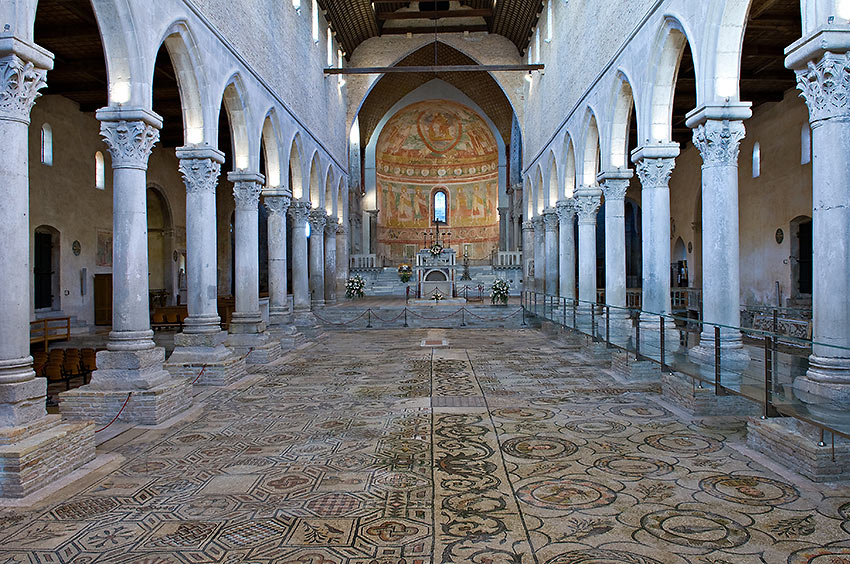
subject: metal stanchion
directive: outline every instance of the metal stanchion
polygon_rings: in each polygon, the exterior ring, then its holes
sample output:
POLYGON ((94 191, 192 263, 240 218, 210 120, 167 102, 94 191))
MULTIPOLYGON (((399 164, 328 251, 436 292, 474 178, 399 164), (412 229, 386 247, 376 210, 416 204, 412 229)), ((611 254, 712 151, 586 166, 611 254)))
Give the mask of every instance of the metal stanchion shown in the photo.
POLYGON ((597 342, 596 330, 596 326, 595 303, 590 303, 591 321, 590 331, 591 335, 591 342, 597 342))
POLYGON ((605 309, 606 307, 606 317, 605 324, 606 330, 606 348, 611 348, 610 335, 610 305, 606 304, 605 309))
POLYGON ((462 319, 461 322, 461 327, 465 327, 466 326, 465 319, 465 308, 461 308, 462 319))
POLYGON ((722 362, 720 343, 720 327, 715 325, 715 394, 721 396, 726 395, 726 393, 722 386, 721 375, 721 360, 722 362))
POLYGON ((405 308, 404 311, 404 325, 402 325, 406 328, 408 327, 407 312, 407 308, 405 308))
POLYGON ((368 309, 367 312, 368 315, 367 320, 367 328, 372 328, 371 319, 371 309, 368 309))
POLYGON ((664 316, 659 316, 660 323, 659 327, 660 331, 659 335, 661 371, 663 372, 666 371, 665 355, 664 322, 664 316))
POLYGON ((640 345, 640 317, 638 313, 638 318, 636 319, 635 326, 635 360, 637 361, 641 360, 640 345))
POLYGON ((778 416, 778 413, 772 402, 773 384, 774 377, 773 346, 773 339, 769 336, 765 336, 764 341, 764 362, 765 366, 764 377, 764 409, 762 419, 778 416))

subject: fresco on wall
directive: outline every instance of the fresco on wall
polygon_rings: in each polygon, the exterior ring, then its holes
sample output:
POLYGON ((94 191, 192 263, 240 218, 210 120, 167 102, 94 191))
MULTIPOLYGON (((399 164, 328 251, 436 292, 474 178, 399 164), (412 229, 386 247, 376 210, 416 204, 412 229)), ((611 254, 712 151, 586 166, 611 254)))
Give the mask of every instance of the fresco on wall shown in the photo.
POLYGON ((471 245, 471 259, 486 259, 498 245, 499 236, 498 199, 498 145, 487 123, 473 110, 461 104, 445 100, 426 100, 403 108, 388 121, 378 139, 376 153, 376 172, 379 214, 378 219, 378 254, 398 260, 404 256, 404 245, 422 246, 423 232, 431 228, 433 193, 443 189, 448 195, 448 229, 451 233, 451 246, 459 250, 466 244, 471 245))

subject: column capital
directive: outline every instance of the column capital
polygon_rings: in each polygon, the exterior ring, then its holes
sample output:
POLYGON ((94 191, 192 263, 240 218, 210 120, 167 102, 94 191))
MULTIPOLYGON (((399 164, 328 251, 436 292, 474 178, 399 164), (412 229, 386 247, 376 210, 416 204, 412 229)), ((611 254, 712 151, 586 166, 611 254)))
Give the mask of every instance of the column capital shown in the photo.
POLYGON ((312 232, 321 232, 324 228, 326 224, 327 220, 327 216, 324 210, 316 208, 309 211, 308 218, 311 228, 312 232))
POLYGON ((342 223, 338 223, 340 224, 337 224, 336 233, 338 235, 344 235, 346 234, 348 230, 346 226, 342 223))
POLYGON ((707 120, 693 129, 693 142, 702 155, 704 168, 718 166, 737 166, 741 139, 745 138, 745 127, 742 121, 718 120, 707 120))
POLYGON ((579 224, 595 224, 598 210, 601 204, 601 190, 586 189, 582 188, 575 192, 575 207, 579 220, 579 224))
POLYGON ((310 212, 310 207, 308 202, 297 200, 292 202, 289 209, 289 213, 296 227, 303 227, 307 219, 310 212))
POLYGON ((97 110, 96 115, 101 124, 100 133, 104 140, 112 158, 112 169, 130 169, 147 170, 148 160, 154 145, 159 141, 159 131, 162 125, 161 117, 148 110, 141 108, 114 108, 108 107, 97 110))
POLYGON ((605 197, 606 201, 620 200, 624 200, 626 194, 630 183, 630 178, 607 178, 602 185, 602 190, 605 197))
POLYGON ((660 187, 667 187, 669 182, 670 177, 675 166, 675 158, 670 157, 664 158, 644 158, 636 162, 637 173, 641 181, 642 189, 648 189, 660 187))
POLYGON ((570 199, 557 202, 556 210, 560 221, 565 224, 572 222, 576 214, 575 206, 574 200, 570 199))
POLYGON ((527 220, 522 223, 522 231, 526 232, 531 231, 533 232, 535 228, 534 224, 531 220, 527 220))
POLYGON ((228 172, 228 180, 234 183, 233 192, 236 210, 253 211, 257 210, 264 180, 263 176, 259 174, 240 170, 228 172))
POLYGON ((331 216, 327 216, 327 221, 324 227, 325 233, 326 235, 335 237, 337 233, 337 229, 340 224, 338 222, 335 218, 331 216))
POLYGON ((559 223, 559 218, 557 212, 555 208, 548 208, 544 210, 543 217, 544 226, 546 232, 554 232, 558 229, 559 223))
POLYGON ((264 204, 267 210, 270 215, 285 215, 291 204, 291 198, 289 194, 285 192, 280 193, 274 192, 264 192, 264 204))
POLYGON ((815 128, 821 125, 823 121, 835 118, 843 120, 850 120, 850 53, 842 53, 826 52, 818 61, 809 61, 805 69, 795 71, 797 78, 797 86, 809 109, 811 127, 815 128))
POLYGON ((48 56, 46 51, 38 51, 33 47, 17 40, 10 43, 9 39, 0 40, 0 77, 2 81, 0 85, 0 119, 16 121, 29 124, 30 120, 30 112, 36 100, 40 95, 39 90, 47 87, 46 78, 47 71, 52 67, 52 56, 48 56))
POLYGON ((542 230, 543 228, 543 224, 544 220, 542 215, 539 215, 535 216, 530 220, 532 224, 535 231, 542 230))
POLYGON ((223 159, 223 153, 211 148, 203 151, 185 151, 183 147, 176 151, 179 161, 179 170, 186 186, 187 193, 215 192, 223 159))

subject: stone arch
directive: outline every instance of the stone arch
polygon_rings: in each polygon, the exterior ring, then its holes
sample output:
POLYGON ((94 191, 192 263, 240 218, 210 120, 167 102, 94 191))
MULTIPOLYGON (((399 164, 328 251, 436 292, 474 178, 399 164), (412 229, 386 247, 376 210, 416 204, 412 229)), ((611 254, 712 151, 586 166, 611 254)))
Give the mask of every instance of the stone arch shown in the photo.
POLYGON ((698 105, 700 98, 700 66, 697 58, 698 54, 694 49, 683 26, 680 21, 669 15, 665 20, 659 38, 656 60, 655 75, 651 92, 650 107, 649 131, 644 132, 644 137, 650 144, 661 143, 670 143, 672 139, 672 123, 673 101, 681 61, 686 45, 691 45, 691 52, 694 58, 694 66, 697 82, 697 91, 698 105))
POLYGON ((539 163, 536 168, 536 172, 534 182, 534 216, 541 215, 545 207, 544 180, 542 166, 539 163))
MULTIPOLYGON (((206 123, 203 100, 198 73, 202 72, 203 66, 200 62, 197 44, 186 22, 182 20, 170 24, 157 47, 164 45, 169 56, 176 75, 183 119, 184 143, 190 145, 203 143, 208 132, 204 129, 206 123)), ((156 59, 156 54, 150 58, 151 63, 150 74, 150 85, 153 86, 154 63, 156 59)))
POLYGON ((549 161, 548 166, 549 170, 548 195, 548 203, 549 207, 555 206, 559 199, 558 168, 554 152, 550 150, 549 161))
POLYGON ((335 208, 337 217, 340 223, 344 224, 347 220, 345 209, 346 186, 345 178, 341 175, 338 182, 338 186, 336 196, 336 204, 335 208))
POLYGON ((273 108, 268 111, 263 122, 261 134, 262 144, 264 148, 264 156, 266 168, 265 174, 266 182, 266 186, 270 188, 277 188, 281 186, 281 181, 282 161, 279 140, 279 127, 276 110, 273 108))
POLYGON ((740 95, 740 70, 743 42, 747 20, 752 0, 726 0, 718 31, 715 37, 713 80, 713 95, 717 98, 727 98, 738 99, 740 95))
POLYGON ((564 140, 564 163, 563 167, 564 171, 564 185, 562 197, 566 199, 572 198, 576 187, 576 170, 575 151, 571 136, 567 134, 564 140))
POLYGON ((317 208, 321 206, 323 193, 320 174, 321 174, 321 165, 318 153, 319 152, 315 150, 311 159, 309 178, 309 189, 308 200, 313 208, 317 208))
POLYGON ((595 114, 592 109, 588 108, 588 114, 582 158, 581 175, 581 184, 587 186, 591 186, 596 184, 596 178, 599 168, 600 143, 598 123, 595 114))
POLYGON ((150 108, 152 100, 150 81, 141 78, 150 76, 141 67, 146 59, 143 56, 137 32, 138 27, 129 0, 91 0, 92 8, 99 28, 106 61, 109 96, 109 105, 116 104, 138 105, 150 108), (106 21, 111 25, 102 25, 106 21))
POLYGON ((303 198, 303 167, 302 163, 303 145, 300 132, 296 132, 290 144, 288 167, 288 175, 289 187, 292 193, 292 198, 302 200, 303 198))
POLYGON ((325 177, 324 200, 323 202, 325 210, 330 218, 335 217, 336 215, 336 203, 334 195, 334 172, 332 166, 328 165, 325 177))
POLYGON ((608 154, 609 165, 616 169, 623 169, 627 167, 628 161, 628 146, 630 125, 633 118, 632 111, 636 106, 631 82, 623 71, 619 71, 617 77, 610 135, 610 150, 608 154))
POLYGON ((530 221, 534 215, 533 184, 532 180, 529 175, 526 175, 523 180, 523 195, 525 206, 525 220, 530 221))
POLYGON ((251 157, 250 142, 248 130, 248 111, 244 86, 240 76, 236 73, 228 80, 223 92, 223 99, 228 118, 231 135, 234 169, 239 170, 248 170, 253 163, 251 157))

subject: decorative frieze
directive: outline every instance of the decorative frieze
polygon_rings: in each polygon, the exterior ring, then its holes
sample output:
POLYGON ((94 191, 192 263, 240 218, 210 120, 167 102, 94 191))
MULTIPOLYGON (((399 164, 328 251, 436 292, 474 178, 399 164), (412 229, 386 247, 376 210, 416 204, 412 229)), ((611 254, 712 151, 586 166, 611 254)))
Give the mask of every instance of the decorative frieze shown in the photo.
POLYGON ((142 120, 120 120, 116 121, 101 121, 100 133, 108 147, 112 160, 112 169, 126 168, 146 170, 149 157, 154 145, 159 139, 159 130, 152 125, 142 120))
POLYGON ((12 54, 0 58, 0 75, 2 79, 0 86, 0 119, 7 119, 29 123, 31 110, 36 100, 40 95, 39 90, 47 87, 46 78, 47 70, 36 67, 32 62, 23 60, 16 55, 12 54))
POLYGON ((718 120, 707 120, 706 122, 693 129, 693 142, 702 155, 704 167, 723 166, 737 166, 740 144, 741 140, 745 137, 745 128, 742 121, 718 120))

